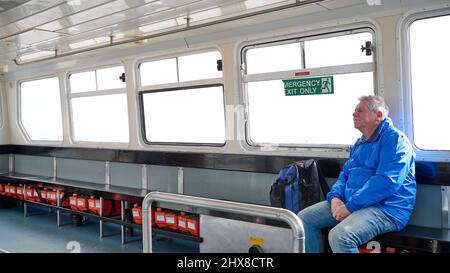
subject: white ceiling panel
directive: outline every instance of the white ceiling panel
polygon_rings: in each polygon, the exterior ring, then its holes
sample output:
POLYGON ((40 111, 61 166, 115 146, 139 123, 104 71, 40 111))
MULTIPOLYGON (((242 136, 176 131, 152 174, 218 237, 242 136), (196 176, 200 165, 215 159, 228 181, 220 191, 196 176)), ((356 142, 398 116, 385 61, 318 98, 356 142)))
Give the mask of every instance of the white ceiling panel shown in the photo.
MULTIPOLYGON (((34 0, 26 1, 0 1, 0 3, 13 2, 19 5, 2 12, 0 9, 0 56, 10 56, 0 60, 0 65, 13 62, 12 56, 18 56, 31 53, 38 57, 41 50, 43 56, 47 56, 51 52, 60 54, 74 52, 90 47, 121 41, 133 41, 139 38, 175 29, 179 29, 212 23, 221 20, 231 20, 255 12, 264 12, 275 7, 286 7, 299 4, 297 0, 72 0, 58 1, 34 0)), ((319 1, 327 4, 326 8, 330 8, 340 1, 319 1)), ((357 1, 347 0, 340 0, 348 5, 357 1)))
POLYGON ((8 53, 15 53, 18 48, 16 44, 11 42, 0 42, 0 51, 2 54, 1 56, 8 53))
POLYGON ((0 26, 3 26, 42 11, 49 8, 54 6, 58 6, 59 4, 64 3, 64 1, 48 0, 39 0, 23 1, 18 0, 14 1, 0 1, 0 7, 3 7, 8 2, 14 2, 19 5, 11 9, 5 10, 0 10, 0 26))
MULTIPOLYGON (((127 10, 123 12, 117 13, 112 16, 104 17, 91 21, 64 29, 59 29, 58 32, 68 33, 72 35, 79 34, 90 31, 94 31, 116 23, 116 29, 126 30, 135 29, 140 26, 153 24, 170 19, 177 18, 182 16, 186 17, 186 14, 190 13, 194 13, 198 11, 204 11, 208 12, 208 8, 212 6, 219 7, 242 2, 242 0, 232 0, 224 1, 210 0, 208 1, 195 1, 189 5, 180 1, 177 5, 170 7, 166 5, 161 5, 158 1, 155 3, 150 3, 140 7, 127 10)), ((210 15, 220 16, 223 13, 216 13, 210 15)))
MULTIPOLYGON (((41 25, 50 22, 60 19, 77 12, 95 7, 102 3, 106 3, 112 0, 99 0, 95 1, 89 0, 77 0, 80 5, 75 5, 69 4, 76 0, 72 0, 71 2, 59 4, 45 10, 38 10, 27 17, 22 19, 20 14, 17 16, 17 20, 8 24, 4 25, 0 27, 0 39, 6 36, 14 35, 15 32, 19 32, 27 30, 34 28, 41 28, 41 25)), ((2 18, 4 14, 1 14, 0 18, 2 18)))
POLYGON ((11 1, 0 1, 0 12, 8 11, 9 10, 16 7, 21 5, 28 1, 29 0, 13 0, 11 1))
POLYGON ((123 22, 143 16, 146 12, 154 11, 161 8, 161 5, 156 1, 152 1, 152 3, 146 3, 145 5, 132 8, 128 9, 124 11, 118 12, 99 18, 81 21, 79 20, 77 23, 77 19, 72 16, 44 25, 39 28, 55 31, 73 34, 77 34, 88 31, 123 22))
POLYGON ((30 45, 58 37, 61 35, 57 33, 56 33, 39 30, 32 30, 25 32, 3 40, 3 42, 8 42, 18 44, 30 45))

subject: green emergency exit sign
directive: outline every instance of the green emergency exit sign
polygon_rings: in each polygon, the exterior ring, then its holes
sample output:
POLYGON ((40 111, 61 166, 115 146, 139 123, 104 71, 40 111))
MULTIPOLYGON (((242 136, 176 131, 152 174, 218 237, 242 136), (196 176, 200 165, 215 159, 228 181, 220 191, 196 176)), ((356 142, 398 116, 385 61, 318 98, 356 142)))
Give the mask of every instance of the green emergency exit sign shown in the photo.
POLYGON ((334 94, 334 83, 333 76, 328 76, 326 77, 317 77, 297 79, 293 79, 283 80, 284 86, 285 96, 301 95, 306 95, 329 94, 334 94))

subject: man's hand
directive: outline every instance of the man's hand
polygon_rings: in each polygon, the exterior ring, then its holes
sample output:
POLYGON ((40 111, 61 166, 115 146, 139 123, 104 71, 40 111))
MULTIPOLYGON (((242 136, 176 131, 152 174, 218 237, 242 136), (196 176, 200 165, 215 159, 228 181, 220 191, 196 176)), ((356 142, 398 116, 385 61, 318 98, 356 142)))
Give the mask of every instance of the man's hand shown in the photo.
POLYGON ((338 198, 336 197, 331 200, 331 211, 334 218, 334 216, 335 212, 339 206, 344 205, 344 203, 338 198))
POLYGON ((336 220, 341 221, 343 220, 351 214, 347 208, 346 208, 345 204, 343 204, 340 206, 334 211, 333 216, 336 220))

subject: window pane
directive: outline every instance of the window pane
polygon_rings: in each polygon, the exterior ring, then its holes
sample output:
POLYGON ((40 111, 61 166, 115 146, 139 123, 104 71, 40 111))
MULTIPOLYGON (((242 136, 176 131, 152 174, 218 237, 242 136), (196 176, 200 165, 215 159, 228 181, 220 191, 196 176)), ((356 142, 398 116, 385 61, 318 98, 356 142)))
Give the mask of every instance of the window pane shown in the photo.
POLYGON ((121 88, 125 88, 126 86, 125 82, 124 82, 118 78, 124 73, 124 67, 122 66, 115 66, 117 67, 113 67, 102 69, 97 70, 97 78, 98 90, 116 89, 121 88))
POLYGON ((210 87, 163 92, 147 93, 143 94, 143 101, 145 120, 146 139, 151 142, 168 142, 191 143, 225 143, 225 122, 224 111, 223 86, 218 87, 210 87))
POLYGON ((329 66, 350 64, 357 63, 372 62, 372 56, 366 56, 364 52, 361 51, 361 46, 364 45, 366 41, 372 41, 372 33, 359 33, 358 34, 354 34, 329 38, 315 40, 305 41, 305 61, 306 68, 322 67, 329 66))
POLYGON ((70 87, 71 93, 78 93, 91 91, 95 91, 96 89, 96 82, 95 71, 89 71, 87 72, 75 73, 70 75, 70 87))
POLYGON ((418 148, 428 150, 450 150, 450 132, 447 120, 450 115, 450 107, 447 105, 450 100, 450 90, 446 80, 449 78, 448 67, 450 60, 450 54, 445 45, 450 45, 450 35, 443 35, 449 32, 450 26, 450 16, 444 16, 417 21, 412 24, 410 30, 412 95, 413 109, 413 126, 414 142, 418 148))
POLYGON ((177 82, 177 77, 176 58, 167 59, 156 61, 141 63, 140 68, 141 86, 161 84, 172 83, 177 82))
POLYGON ((284 87, 282 80, 277 80, 248 83, 249 113, 249 139, 254 143, 289 144, 353 144, 361 133, 354 128, 352 114, 358 102, 358 98, 363 95, 369 95, 374 93, 373 80, 373 72, 359 73, 334 76, 334 94, 320 95, 285 96, 284 87))
POLYGON ((301 52, 299 43, 291 43, 291 44, 271 46, 259 48, 249 49, 246 54, 247 66, 247 74, 251 74, 260 73, 291 70, 301 69, 301 52))
POLYGON ((21 121, 31 140, 38 140, 61 141, 63 139, 60 95, 58 78, 54 77, 55 78, 50 78, 20 83, 20 109, 21 121))
POLYGON ((116 94, 114 95, 107 95, 90 97, 74 98, 72 100, 72 114, 74 134, 74 140, 79 141, 104 142, 129 142, 128 115, 126 94, 116 94))
POLYGON ((222 78, 222 71, 217 71, 217 60, 220 60, 222 58, 220 53, 216 51, 212 52, 190 55, 186 56, 182 56, 178 58, 180 82, 205 79, 218 78, 222 78))

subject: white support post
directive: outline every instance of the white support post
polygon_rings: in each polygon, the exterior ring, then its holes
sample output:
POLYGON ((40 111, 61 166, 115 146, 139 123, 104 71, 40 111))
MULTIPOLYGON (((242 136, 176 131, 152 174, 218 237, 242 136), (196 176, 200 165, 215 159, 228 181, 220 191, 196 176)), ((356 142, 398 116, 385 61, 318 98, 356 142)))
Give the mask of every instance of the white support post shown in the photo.
POLYGON ((9 155, 9 160, 8 171, 9 173, 13 173, 15 168, 14 165, 14 155, 12 154, 9 155))
POLYGON ((56 157, 53 157, 53 179, 56 180, 57 174, 57 161, 56 157))
MULTIPOLYGON (((25 217, 27 217, 27 203, 25 202, 23 202, 24 216, 25 217)), ((27 200, 27 197, 26 186, 25 183, 23 187, 24 195, 24 200, 27 200)))
MULTIPOLYGON (((61 213, 59 209, 57 209, 61 206, 60 189, 57 189, 57 206, 58 208, 56 209, 57 217, 57 226, 59 229, 60 225, 60 221, 61 213)), ((56 161, 55 159, 54 163, 56 161)), ((54 177, 56 177, 55 175, 54 177)))
POLYGON ((142 174, 141 177, 142 180, 141 181, 142 184, 141 185, 143 190, 147 190, 148 189, 147 182, 148 174, 147 165, 145 164, 140 165, 142 166, 141 173, 142 174))
MULTIPOLYGON (((121 236, 122 244, 123 246, 126 242, 126 236, 125 227, 122 223, 121 228, 121 236)), ((125 222, 125 201, 121 200, 121 221, 124 222, 125 222)))
POLYGON ((110 163, 111 162, 107 161, 105 163, 105 181, 106 189, 109 190, 110 184, 110 163))
POLYGON ((183 167, 177 167, 178 179, 178 194, 183 194, 184 190, 184 177, 183 175, 184 171, 183 167))
POLYGON ((442 227, 445 229, 450 229, 450 217, 449 213, 450 203, 450 186, 443 186, 441 187, 442 199, 442 227))
MULTIPOLYGON (((100 233, 100 238, 103 238, 103 220, 100 219, 99 223, 100 233)), ((103 197, 100 197, 100 209, 99 216, 102 217, 103 215, 103 197)))

